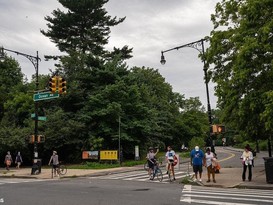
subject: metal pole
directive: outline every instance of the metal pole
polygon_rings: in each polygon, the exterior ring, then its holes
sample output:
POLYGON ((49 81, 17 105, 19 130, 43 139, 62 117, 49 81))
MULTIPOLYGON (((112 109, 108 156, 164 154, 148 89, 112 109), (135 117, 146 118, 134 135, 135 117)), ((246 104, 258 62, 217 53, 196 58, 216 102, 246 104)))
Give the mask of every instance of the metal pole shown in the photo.
MULTIPOLYGON (((38 74, 39 76, 38 70, 39 72, 39 63, 40 57, 39 59, 38 50, 36 56, 32 56, 27 54, 12 50, 1 47, 0 54, 3 55, 3 51, 8 51, 14 53, 18 54, 16 55, 21 55, 29 59, 33 65, 35 69, 36 79, 36 91, 34 92, 38 92, 39 85, 38 74)), ((35 117, 34 134, 35 138, 34 143, 34 158, 33 162, 34 164, 37 158, 38 160, 38 150, 37 146, 38 134, 38 102, 35 101, 34 105, 35 107, 35 117)), ((31 173, 34 174, 36 173, 31 173)))
MULTIPOLYGON (((38 107, 39 109, 38 103, 39 102, 35 101, 35 123, 34 132, 35 136, 34 145, 34 162, 32 163, 35 163, 35 160, 38 159, 38 149, 37 145, 38 135, 38 107)), ((38 52, 37 50, 36 62, 35 66, 36 76, 36 91, 40 90, 39 89, 38 71, 39 59, 38 52)))
POLYGON ((121 145, 120 141, 121 133, 121 118, 119 115, 119 143, 118 147, 119 161, 120 165, 121 163, 121 145))
MULTIPOLYGON (((203 67, 205 79, 206 90, 207 100, 208 117, 210 128, 212 124, 211 110, 210 101, 209 93, 208 82, 208 80, 207 70, 205 60, 204 58, 203 61, 203 65, 204 63, 203 67)), ((203 59, 204 57, 204 40, 201 41, 202 45, 202 51, 203 59)))
MULTIPOLYGON (((188 47, 193 48, 197 50, 202 54, 203 60, 203 67, 205 78, 206 91, 207 99, 208 118, 209 122, 209 126, 211 127, 212 123, 211 110, 209 94, 208 83, 208 78, 206 64, 204 56, 205 51, 204 50, 204 43, 205 39, 202 39, 200 40, 186 44, 185 44, 181 46, 175 47, 167 50, 161 51, 161 61, 160 61, 163 66, 166 62, 166 61, 163 54, 166 52, 168 52, 174 50, 178 50, 181 48, 188 47), (200 48, 201 45, 201 50, 200 48)), ((209 129, 210 131, 210 128, 209 129)))

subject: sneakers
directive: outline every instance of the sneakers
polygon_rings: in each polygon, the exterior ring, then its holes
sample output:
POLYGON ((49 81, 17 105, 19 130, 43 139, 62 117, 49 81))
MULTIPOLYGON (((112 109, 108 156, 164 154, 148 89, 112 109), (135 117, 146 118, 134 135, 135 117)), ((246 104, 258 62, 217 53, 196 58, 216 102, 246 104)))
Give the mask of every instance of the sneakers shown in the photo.
POLYGON ((175 181, 176 179, 174 176, 173 180, 175 181))
POLYGON ((168 174, 168 171, 165 173, 168 174))
POLYGON ((216 180, 214 178, 213 182, 216 183, 216 180))
POLYGON ((202 179, 200 177, 199 182, 202 182, 202 179))
POLYGON ((192 180, 195 182, 198 180, 196 178, 192 180))
POLYGON ((209 180, 205 181, 208 183, 211 181, 209 180))

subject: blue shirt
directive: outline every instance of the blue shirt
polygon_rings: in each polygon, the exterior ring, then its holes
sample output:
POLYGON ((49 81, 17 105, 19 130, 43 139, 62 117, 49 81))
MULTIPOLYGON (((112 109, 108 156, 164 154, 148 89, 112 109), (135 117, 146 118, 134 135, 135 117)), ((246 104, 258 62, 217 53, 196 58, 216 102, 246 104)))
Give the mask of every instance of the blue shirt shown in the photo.
POLYGON ((197 151, 194 149, 193 149, 190 154, 192 161, 193 165, 202 165, 204 156, 204 154, 202 150, 197 151))

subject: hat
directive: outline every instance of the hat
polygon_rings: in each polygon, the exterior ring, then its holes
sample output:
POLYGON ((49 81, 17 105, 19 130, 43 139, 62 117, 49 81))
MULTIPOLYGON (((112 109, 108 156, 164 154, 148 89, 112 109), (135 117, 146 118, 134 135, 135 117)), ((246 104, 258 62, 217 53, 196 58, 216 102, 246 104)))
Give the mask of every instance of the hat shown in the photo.
POLYGON ((57 151, 53 151, 53 153, 57 154, 57 151))
POLYGON ((199 151, 199 147, 197 146, 195 146, 195 151, 199 151))
POLYGON ((149 147, 149 150, 153 150, 153 147, 149 147))

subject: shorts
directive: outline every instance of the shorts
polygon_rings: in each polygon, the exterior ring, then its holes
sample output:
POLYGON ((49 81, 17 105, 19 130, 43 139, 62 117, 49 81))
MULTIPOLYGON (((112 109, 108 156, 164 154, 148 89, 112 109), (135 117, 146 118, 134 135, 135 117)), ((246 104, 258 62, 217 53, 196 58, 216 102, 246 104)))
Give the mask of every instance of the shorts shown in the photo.
POLYGON ((148 167, 151 169, 155 168, 154 167, 154 163, 151 162, 152 161, 154 162, 154 160, 149 161, 151 160, 148 160, 148 167))
POLYGON ((53 163, 53 168, 55 169, 59 168, 59 165, 54 165, 53 163))
POLYGON ((198 173, 196 172, 202 173, 202 165, 193 165, 193 169, 194 173, 198 173))

